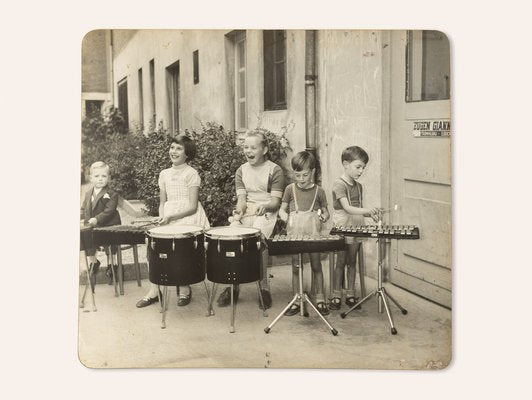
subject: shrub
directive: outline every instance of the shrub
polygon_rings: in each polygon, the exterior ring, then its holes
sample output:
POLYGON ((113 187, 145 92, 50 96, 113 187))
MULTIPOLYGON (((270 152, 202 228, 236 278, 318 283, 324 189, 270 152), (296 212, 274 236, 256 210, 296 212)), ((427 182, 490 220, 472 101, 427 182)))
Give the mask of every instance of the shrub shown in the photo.
MULTIPOLYGON (((87 168, 93 161, 102 160, 108 163, 111 169, 113 188, 126 199, 139 199, 144 202, 147 213, 153 216, 158 215, 159 201, 158 178, 160 171, 171 166, 168 151, 170 146, 169 133, 161 126, 146 135, 139 133, 128 133, 118 110, 112 108, 107 114, 88 116, 83 122, 82 142, 83 146, 82 161, 87 168)), ((236 131, 227 131, 221 126, 211 123, 205 123, 199 131, 185 131, 197 144, 197 156, 190 164, 197 169, 202 180, 199 197, 212 226, 227 225, 227 218, 236 204, 235 183, 235 172, 245 160, 236 131)), ((270 159, 283 167, 282 161, 290 148, 284 133, 276 134, 260 127, 256 129, 267 136, 270 144, 270 159)))
POLYGON ((82 121, 82 170, 87 177, 91 163, 98 161, 103 161, 110 165, 111 182, 110 186, 122 196, 127 199, 136 198, 137 191, 134 166, 142 151, 144 136, 139 134, 130 133, 126 130, 124 121, 119 112, 116 108, 111 108, 105 114, 95 113, 88 116, 82 121))
POLYGON ((149 215, 158 216, 159 198, 159 193, 158 180, 159 174, 162 170, 171 166, 168 152, 170 144, 169 137, 165 129, 159 127, 158 131, 150 132, 145 138, 141 153, 135 164, 135 178, 137 190, 137 198, 144 201, 145 209, 149 215))

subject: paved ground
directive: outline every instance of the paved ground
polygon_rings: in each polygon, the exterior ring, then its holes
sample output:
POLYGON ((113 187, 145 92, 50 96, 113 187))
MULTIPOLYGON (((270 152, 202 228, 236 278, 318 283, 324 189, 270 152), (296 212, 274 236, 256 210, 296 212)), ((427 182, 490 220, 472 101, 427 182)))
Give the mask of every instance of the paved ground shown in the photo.
MULTIPOLYGON (((230 309, 215 307, 215 316, 205 317, 207 302, 203 284, 193 285, 193 298, 190 306, 177 308, 175 291, 171 290, 171 298, 167 316, 167 329, 160 329, 161 317, 158 304, 142 309, 135 308, 135 303, 145 292, 148 282, 144 279, 140 288, 135 281, 125 282, 125 296, 115 297, 112 286, 98 284, 96 289, 97 312, 90 312, 90 301, 79 314, 79 357, 87 367, 193 367, 324 368, 412 369, 441 368, 448 364, 451 356, 451 312, 392 286, 388 286, 389 291, 410 312, 405 317, 395 307, 393 313, 398 331, 396 336, 391 335, 385 314, 378 314, 375 299, 365 303, 362 310, 353 312, 344 319, 340 318, 339 311, 332 312, 328 320, 339 332, 338 336, 333 336, 322 321, 312 312, 308 318, 297 316, 282 318, 267 335, 263 330, 290 300, 289 268, 281 266, 270 268, 272 293, 275 302, 265 318, 258 307, 255 283, 242 285, 237 309, 236 333, 229 333, 230 309)), ((374 287, 374 281, 368 279, 368 287, 374 287)))
MULTIPOLYGON (((106 284, 104 274, 100 273, 96 292, 97 312, 92 312, 89 297, 79 313, 79 356, 84 365, 95 368, 168 367, 335 368, 396 369, 443 369, 451 360, 451 311, 436 305, 391 285, 386 288, 408 311, 408 315, 403 315, 392 304, 392 310, 398 333, 391 336, 386 314, 378 314, 375 298, 364 304, 361 310, 353 312, 342 320, 339 313, 348 307, 330 313, 328 320, 340 333, 334 337, 325 325, 311 310, 308 318, 298 316, 284 317, 266 335, 263 330, 284 307, 291 298, 290 267, 278 264, 284 260, 275 258, 273 265, 269 270, 274 305, 265 318, 258 306, 256 284, 241 285, 236 320, 236 333, 229 333, 230 319, 230 308, 215 308, 215 316, 206 317, 207 297, 203 283, 194 285, 192 303, 186 307, 176 307, 177 297, 173 287, 167 317, 167 329, 161 329, 161 316, 158 303, 143 309, 136 309, 135 304, 145 293, 149 282, 145 278, 140 288, 134 280, 125 281, 125 296, 115 297, 113 287, 106 284)), ((126 265, 126 277, 133 277, 131 251, 125 251, 123 258, 126 265)), ((141 245, 139 254, 145 276, 145 246, 141 245)), ((375 287, 375 281, 366 277, 368 291, 375 287)), ((127 223, 133 218, 121 211, 123 223, 127 223)), ((328 261, 324 260, 324 275, 328 277, 328 261)), ((308 287, 309 276, 304 276, 308 287)), ((309 275, 308 265, 304 274, 309 275)), ((84 289, 80 285, 80 296, 84 289)))

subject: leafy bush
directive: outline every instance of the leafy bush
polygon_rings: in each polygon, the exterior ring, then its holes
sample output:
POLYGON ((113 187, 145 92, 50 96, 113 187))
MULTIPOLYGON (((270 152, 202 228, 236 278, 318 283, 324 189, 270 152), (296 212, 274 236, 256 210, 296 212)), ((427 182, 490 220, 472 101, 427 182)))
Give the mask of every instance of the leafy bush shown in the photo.
POLYGON ((145 209, 149 215, 158 216, 159 198, 159 193, 158 180, 159 174, 162 170, 171 166, 169 155, 170 140, 166 130, 161 127, 157 131, 151 132, 146 136, 143 145, 142 152, 136 161, 135 166, 135 178, 137 189, 137 198, 144 201, 145 209))
MULTIPOLYGON (((107 115, 88 116, 82 123, 83 132, 82 141, 83 147, 82 162, 87 169, 93 161, 102 160, 110 164, 113 181, 112 187, 125 198, 142 200, 149 215, 158 215, 159 201, 158 178, 160 171, 171 166, 168 151, 170 146, 169 133, 161 126, 146 135, 139 133, 128 133, 118 110, 112 108, 107 115)), ((227 225, 227 218, 236 204, 235 183, 235 172, 245 161, 238 134, 213 123, 205 123, 199 131, 184 131, 196 142, 197 150, 196 158, 189 163, 199 172, 202 182, 199 197, 212 226, 227 225)), ((283 167, 282 161, 290 148, 284 133, 276 134, 261 128, 255 129, 265 134, 270 142, 270 159, 283 167)))
POLYGON ((128 133, 123 119, 116 108, 111 108, 106 114, 92 114, 83 120, 82 125, 82 168, 84 175, 88 177, 90 165, 96 161, 105 161, 110 167, 111 180, 110 186, 122 196, 127 199, 136 198, 137 194, 135 175, 135 166, 143 147, 144 135, 128 133))

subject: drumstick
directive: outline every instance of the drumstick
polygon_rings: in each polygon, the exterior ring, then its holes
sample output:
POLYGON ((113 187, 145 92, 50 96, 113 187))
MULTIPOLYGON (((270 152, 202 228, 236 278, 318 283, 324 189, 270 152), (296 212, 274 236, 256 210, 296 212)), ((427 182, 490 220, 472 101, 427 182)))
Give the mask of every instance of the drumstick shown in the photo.
POLYGON ((138 225, 136 226, 140 228, 145 227, 151 225, 157 225, 157 223, 149 221, 150 222, 144 221, 132 221, 132 224, 139 223, 143 222, 142 223, 144 224, 138 225))
POLYGON ((395 204, 393 208, 388 209, 384 210, 381 211, 382 214, 390 212, 396 211, 400 209, 400 205, 396 204, 395 204))

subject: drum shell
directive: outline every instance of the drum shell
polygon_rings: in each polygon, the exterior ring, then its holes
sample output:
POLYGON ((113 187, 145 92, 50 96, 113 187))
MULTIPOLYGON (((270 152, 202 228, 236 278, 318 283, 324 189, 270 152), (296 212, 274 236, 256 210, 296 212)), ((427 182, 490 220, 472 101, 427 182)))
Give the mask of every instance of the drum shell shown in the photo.
POLYGON ((203 233, 193 237, 179 238, 174 239, 170 238, 156 238, 147 236, 147 257, 149 264, 149 279, 153 284, 168 286, 181 286, 193 284, 203 281, 205 278, 205 261, 204 238, 203 233))
POLYGON ((261 257, 260 246, 256 245, 260 242, 260 236, 249 237, 241 239, 226 239, 212 238, 206 235, 205 240, 208 245, 206 256, 206 260, 207 276, 209 280, 216 283, 239 284, 257 281, 261 279, 260 268, 261 257))

